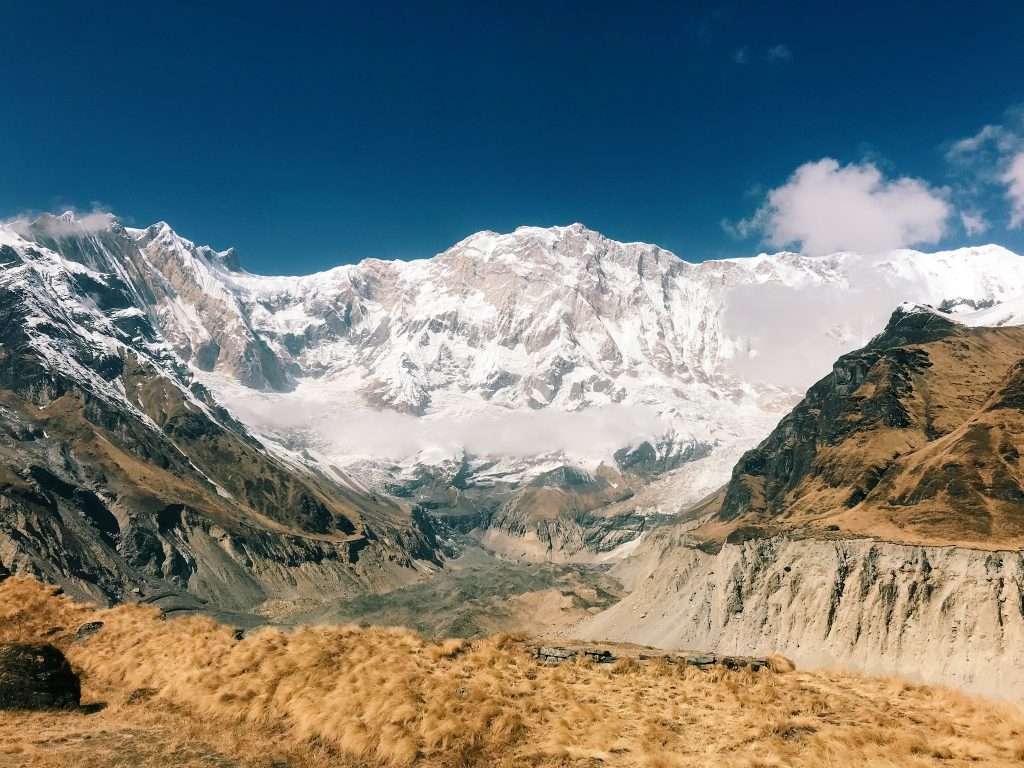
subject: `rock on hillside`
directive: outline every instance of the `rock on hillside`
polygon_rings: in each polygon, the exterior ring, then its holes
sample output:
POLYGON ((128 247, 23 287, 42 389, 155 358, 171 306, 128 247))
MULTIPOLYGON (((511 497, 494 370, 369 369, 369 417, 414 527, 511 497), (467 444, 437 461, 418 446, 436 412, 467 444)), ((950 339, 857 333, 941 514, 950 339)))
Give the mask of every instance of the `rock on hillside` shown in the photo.
POLYGON ((0 710, 27 709, 31 710, 78 707, 80 703, 81 691, 79 679, 62 652, 52 645, 46 644, 12 643, 0 643, 0 710))

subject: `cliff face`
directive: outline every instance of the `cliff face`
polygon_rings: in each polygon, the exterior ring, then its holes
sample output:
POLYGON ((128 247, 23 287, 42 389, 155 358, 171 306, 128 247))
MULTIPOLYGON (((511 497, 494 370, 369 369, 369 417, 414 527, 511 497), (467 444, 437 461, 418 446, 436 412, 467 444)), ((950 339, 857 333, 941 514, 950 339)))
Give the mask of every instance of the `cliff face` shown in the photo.
POLYGON ((874 674, 895 674, 1002 697, 1022 698, 1024 689, 1024 553, 901 545, 864 540, 798 540, 780 537, 727 544, 715 555, 681 542, 679 534, 662 531, 645 544, 646 554, 618 569, 636 588, 626 599, 576 629, 582 638, 619 640, 665 647, 743 654, 782 653, 802 667, 842 666, 874 674))

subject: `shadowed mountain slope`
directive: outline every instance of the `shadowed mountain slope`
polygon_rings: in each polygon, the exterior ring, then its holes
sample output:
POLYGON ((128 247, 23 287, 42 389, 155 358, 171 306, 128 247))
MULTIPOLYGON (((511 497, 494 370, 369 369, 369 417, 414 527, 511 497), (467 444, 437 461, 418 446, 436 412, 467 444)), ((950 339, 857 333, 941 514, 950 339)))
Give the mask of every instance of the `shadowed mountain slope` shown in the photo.
POLYGON ((921 544, 955 544, 990 549, 1024 547, 1024 471, 1019 460, 1024 438, 1024 328, 970 328, 928 308, 904 307, 894 313, 885 330, 862 349, 839 358, 830 374, 818 382, 758 447, 746 453, 738 463, 714 520, 698 532, 709 536, 742 538, 762 531, 842 532, 921 544))
POLYGON ((271 450, 228 414, 192 376, 147 317, 136 286, 118 272, 102 272, 8 233, 0 244, 0 557, 8 566, 45 577, 77 593, 107 599, 185 592, 223 608, 248 609, 270 597, 359 591, 405 583, 436 558, 430 528, 422 529, 408 506, 375 497, 339 472, 332 473, 283 450, 271 450))

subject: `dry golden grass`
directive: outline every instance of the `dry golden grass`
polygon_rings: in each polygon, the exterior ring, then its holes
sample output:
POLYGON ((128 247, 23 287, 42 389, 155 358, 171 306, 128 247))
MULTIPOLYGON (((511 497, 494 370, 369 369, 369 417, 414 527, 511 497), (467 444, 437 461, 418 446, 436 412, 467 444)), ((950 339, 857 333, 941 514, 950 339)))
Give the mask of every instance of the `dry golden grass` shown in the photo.
POLYGON ((47 639, 65 648, 74 666, 83 672, 85 695, 111 705, 100 714, 0 714, 0 765, 274 766, 643 766, 647 768, 690 766, 1011 766, 1024 761, 1024 716, 1016 706, 982 701, 942 689, 843 674, 701 671, 664 662, 575 663, 556 667, 538 666, 511 637, 431 643, 406 630, 342 626, 260 631, 238 642, 231 630, 199 616, 163 622, 155 609, 127 606, 102 611, 76 605, 34 581, 16 577, 0 584, 0 640, 47 639), (70 753, 52 743, 63 727, 65 734, 107 729, 108 738, 77 738, 70 753), (71 642, 76 625, 92 618, 106 622, 102 630, 84 641, 71 642), (122 738, 148 749, 108 754, 104 745, 122 738))

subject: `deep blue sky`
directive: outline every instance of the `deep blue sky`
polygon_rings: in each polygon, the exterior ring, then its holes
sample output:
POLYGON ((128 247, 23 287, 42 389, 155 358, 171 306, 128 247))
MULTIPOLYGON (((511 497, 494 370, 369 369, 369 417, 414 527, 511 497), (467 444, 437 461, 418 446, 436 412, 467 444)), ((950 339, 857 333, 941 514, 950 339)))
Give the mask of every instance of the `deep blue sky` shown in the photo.
MULTIPOLYGON (((102 205, 136 226, 163 219, 194 240, 239 248, 245 267, 258 272, 303 272, 369 256, 409 258, 433 254, 473 231, 581 221, 617 239, 654 241, 691 260, 756 252, 757 237, 740 242, 726 234, 720 222, 750 216, 761 200, 751 191, 780 185, 800 163, 830 155, 844 162, 873 159, 888 173, 921 177, 936 186, 951 183, 943 148, 1024 101, 1024 3, 892 3, 888 4, 769 3, 711 5, 487 2, 450 4, 324 3, 6 3, 0 35, 0 214, 102 205), (766 50, 781 43, 793 54, 789 60, 766 61, 766 50)), ((1023 233, 1001 228, 1008 214, 993 201, 993 229, 978 239, 955 230, 947 243, 994 240, 1024 251, 1023 233)))

